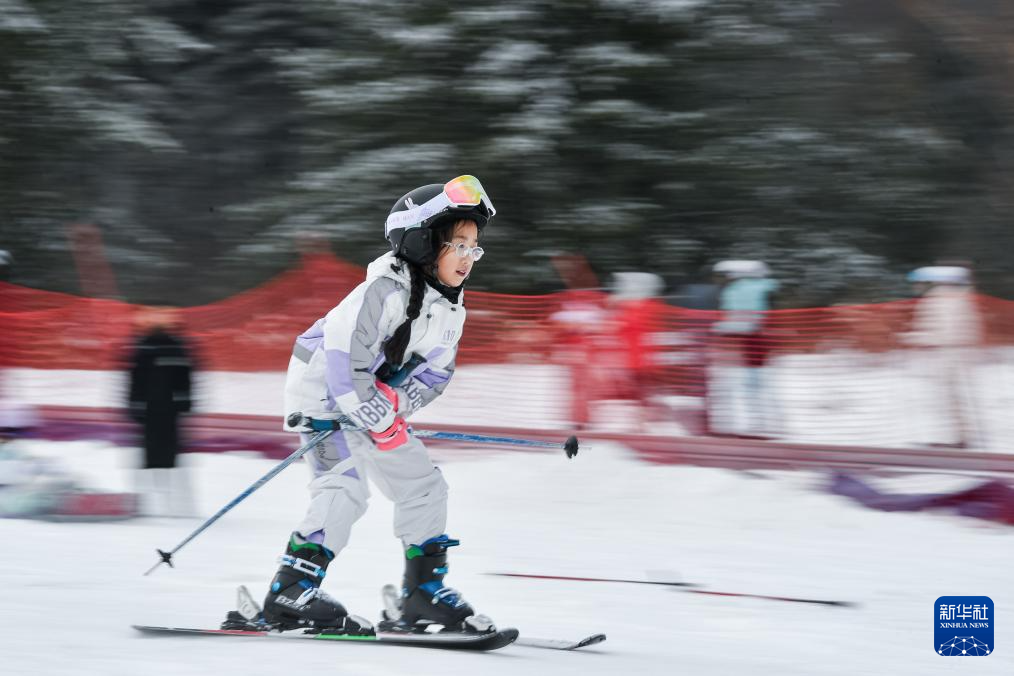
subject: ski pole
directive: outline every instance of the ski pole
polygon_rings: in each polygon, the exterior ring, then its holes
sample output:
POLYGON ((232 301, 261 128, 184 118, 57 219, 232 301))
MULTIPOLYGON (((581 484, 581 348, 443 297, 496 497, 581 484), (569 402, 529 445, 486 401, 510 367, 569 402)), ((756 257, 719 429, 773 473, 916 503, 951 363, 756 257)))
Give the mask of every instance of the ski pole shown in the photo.
POLYGON ((570 436, 564 443, 536 440, 462 433, 422 430, 413 430, 412 434, 417 437, 453 441, 459 441, 479 443, 500 444, 557 449, 563 449, 569 459, 578 454, 579 444, 577 436, 570 436))
MULTIPOLYGON (((344 415, 335 418, 319 419, 304 416, 298 412, 289 415, 287 419, 289 427, 297 427, 301 425, 307 430, 315 433, 308 442, 291 454, 206 521, 170 551, 156 550, 161 559, 143 574, 147 576, 164 563, 173 568, 172 557, 181 549, 220 518, 292 463, 301 457, 315 445, 340 430, 365 431, 361 428, 352 425, 352 421, 344 415)), ((412 430, 413 435, 420 438, 478 443, 502 444, 559 449, 563 449, 569 459, 577 455, 579 448, 578 438, 572 435, 564 443, 476 434, 421 430, 412 430)))
POLYGON ((164 563, 173 568, 172 556, 216 521, 292 463, 301 457, 318 443, 332 435, 338 428, 332 427, 315 432, 309 441, 291 454, 207 520, 171 550, 167 552, 160 549, 156 550, 160 556, 160 561, 143 574, 147 576, 164 563))
MULTIPOLYGON (((568 458, 572 458, 577 455, 579 448, 579 442, 576 436, 570 436, 564 443, 467 433, 412 429, 411 434, 416 437, 450 441, 455 441, 559 449, 564 450, 568 458)), ((294 413, 289 416, 290 426, 301 424, 306 428, 314 431, 343 429, 353 431, 367 431, 358 427, 350 426, 351 421, 346 417, 320 419, 309 417, 304 417, 298 413, 294 413)))

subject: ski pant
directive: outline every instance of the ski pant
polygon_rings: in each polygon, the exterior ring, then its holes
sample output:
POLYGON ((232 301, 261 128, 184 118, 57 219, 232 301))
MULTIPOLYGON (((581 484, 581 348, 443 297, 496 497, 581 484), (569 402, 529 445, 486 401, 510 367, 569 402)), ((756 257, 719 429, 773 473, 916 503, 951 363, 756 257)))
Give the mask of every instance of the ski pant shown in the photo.
MULTIPOLYGON (((394 535, 400 539, 405 547, 424 542, 445 532, 447 511, 447 485, 439 469, 434 466, 424 445, 411 435, 408 443, 391 451, 379 451, 366 432, 338 431, 323 441, 305 455, 313 476, 309 485, 311 500, 306 514, 296 530, 304 538, 323 530, 323 545, 337 554, 346 546, 353 524, 365 513, 370 495, 367 483, 367 477, 394 505, 394 535)), ((306 443, 311 436, 301 433, 302 442, 306 443)))

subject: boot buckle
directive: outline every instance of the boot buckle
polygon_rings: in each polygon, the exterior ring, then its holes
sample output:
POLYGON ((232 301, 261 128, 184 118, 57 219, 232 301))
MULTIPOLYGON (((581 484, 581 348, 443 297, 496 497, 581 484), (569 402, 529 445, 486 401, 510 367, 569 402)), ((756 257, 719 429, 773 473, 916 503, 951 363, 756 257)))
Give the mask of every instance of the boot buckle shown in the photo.
POLYGON ((279 562, 283 565, 288 566, 302 573, 321 579, 325 577, 326 572, 324 568, 307 560, 286 554, 279 557, 279 562))

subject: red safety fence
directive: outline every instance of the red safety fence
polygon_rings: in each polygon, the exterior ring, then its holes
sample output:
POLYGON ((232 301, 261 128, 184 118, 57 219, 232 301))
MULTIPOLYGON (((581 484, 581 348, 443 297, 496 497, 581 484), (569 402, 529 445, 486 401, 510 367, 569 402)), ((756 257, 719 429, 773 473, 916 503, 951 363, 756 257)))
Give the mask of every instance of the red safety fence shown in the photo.
MULTIPOLYGON (((929 316, 916 301, 738 314, 680 309, 656 299, 622 300, 597 291, 568 291, 542 296, 516 296, 468 291, 468 320, 461 344, 455 385, 434 407, 436 419, 452 417, 463 424, 556 428, 585 425, 615 431, 741 436, 817 443, 898 446, 935 444, 1006 450, 1014 448, 1014 417, 1007 415, 1014 401, 1014 302, 969 293, 959 311, 929 316)), ((296 268, 257 288, 213 304, 179 310, 181 326, 195 348, 201 372, 231 372, 234 383, 258 373, 285 371, 294 338, 364 279, 364 270, 327 255, 312 255, 296 268)), ((132 337, 150 309, 113 300, 90 299, 0 283, 0 368, 122 370, 132 337)), ((260 414, 237 400, 235 413, 260 414)), ((252 390, 237 399, 253 400, 252 390)))
MULTIPOLYGON (((364 270, 327 255, 309 256, 301 267, 283 274, 261 286, 216 303, 182 309, 176 313, 183 330, 199 356, 203 369, 218 371, 277 371, 286 369, 294 338, 330 309, 364 279, 364 270)), ((116 301, 81 297, 0 283, 0 323, 4 329, 0 344, 0 367, 21 367, 51 369, 109 369, 121 366, 133 335, 150 314, 150 308, 116 301)), ((560 302, 556 296, 531 297, 473 292, 467 293, 468 325, 458 358, 459 364, 503 363, 524 355, 546 356, 552 336, 550 317, 560 302)))

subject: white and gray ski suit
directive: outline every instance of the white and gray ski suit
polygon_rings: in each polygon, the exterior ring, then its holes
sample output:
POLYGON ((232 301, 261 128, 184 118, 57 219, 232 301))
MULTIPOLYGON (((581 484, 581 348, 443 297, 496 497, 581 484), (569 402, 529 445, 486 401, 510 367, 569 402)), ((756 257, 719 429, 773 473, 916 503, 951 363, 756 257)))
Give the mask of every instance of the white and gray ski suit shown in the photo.
MULTIPOLYGON (((375 372, 384 362, 383 346, 405 319, 411 285, 408 268, 388 253, 369 264, 366 279, 330 312, 297 338, 286 376, 284 415, 300 410, 306 416, 325 417, 334 413, 345 413, 363 427, 379 432, 391 426, 397 412, 406 417, 440 396, 453 373, 456 353, 465 318, 462 294, 455 304, 428 285, 419 317, 413 323, 404 361, 416 353, 425 359, 398 388, 399 411, 375 388, 375 372)), ((368 497, 367 476, 394 505, 394 534, 407 546, 421 543, 445 532, 447 487, 439 469, 433 465, 423 444, 412 436, 408 443, 391 451, 379 451, 367 432, 341 431, 331 436, 305 455, 313 475, 309 509, 296 530, 304 537, 323 530, 325 546, 337 554, 347 543, 352 524, 365 513, 368 497)), ((304 444, 310 436, 301 434, 304 444)))

